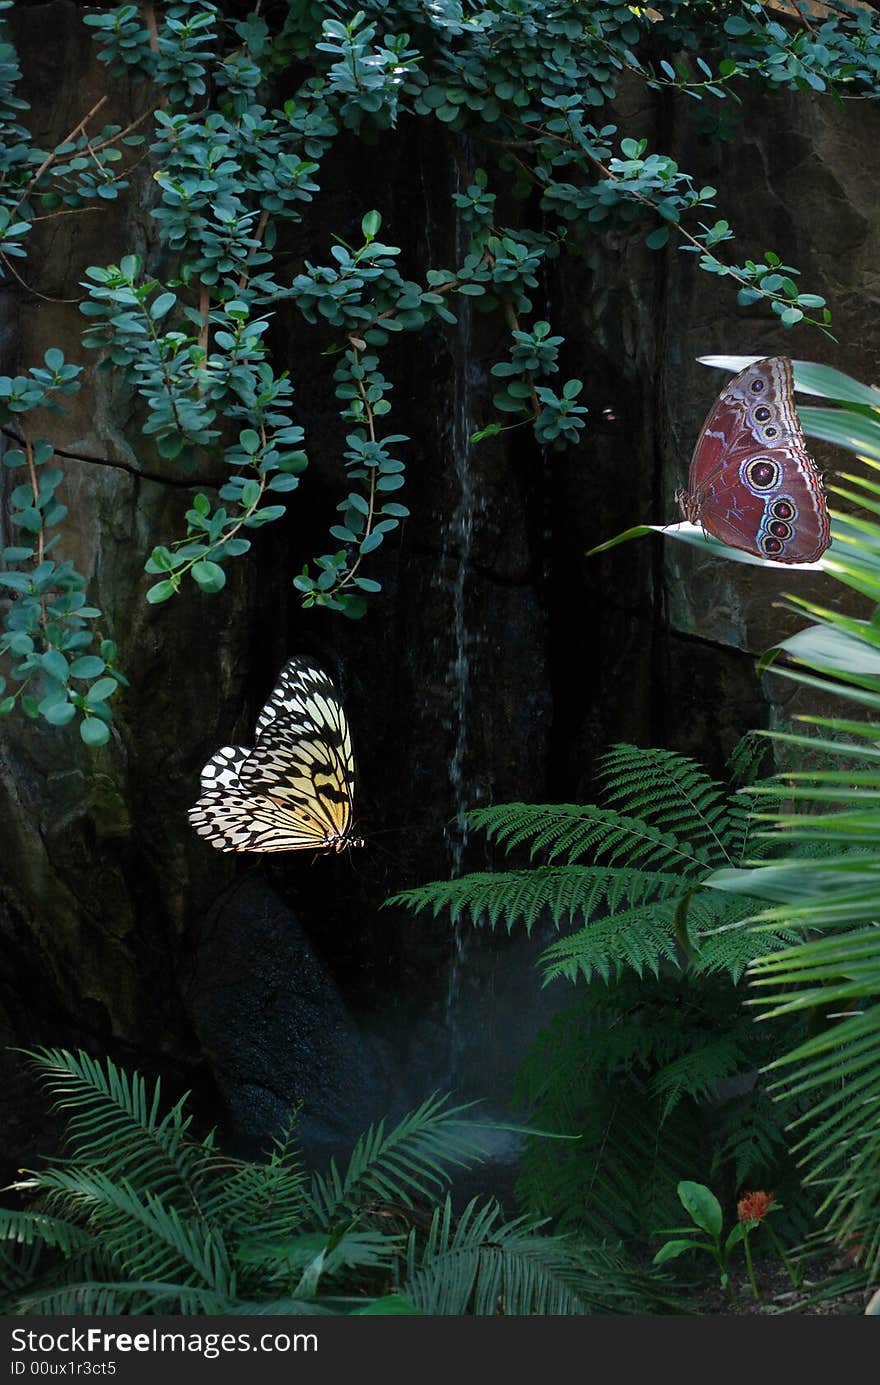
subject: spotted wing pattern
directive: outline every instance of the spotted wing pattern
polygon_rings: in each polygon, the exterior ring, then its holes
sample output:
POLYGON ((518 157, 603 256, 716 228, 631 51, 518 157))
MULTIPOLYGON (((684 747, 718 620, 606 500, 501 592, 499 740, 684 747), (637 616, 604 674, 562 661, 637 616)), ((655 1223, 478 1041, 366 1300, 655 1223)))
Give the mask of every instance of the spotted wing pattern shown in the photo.
POLYGON ((792 363, 785 357, 773 357, 754 362, 729 382, 717 398, 703 426, 691 461, 688 489, 677 494, 684 516, 723 542, 761 557, 792 564, 814 562, 830 544, 830 526, 821 476, 807 448, 794 403, 792 363))
POLYGON ((308 659, 300 657, 287 662, 257 722, 253 750, 229 745, 217 751, 205 765, 201 777, 201 796, 188 814, 196 832, 219 851, 341 850, 357 843, 352 834, 355 762, 347 722, 330 678, 308 659))

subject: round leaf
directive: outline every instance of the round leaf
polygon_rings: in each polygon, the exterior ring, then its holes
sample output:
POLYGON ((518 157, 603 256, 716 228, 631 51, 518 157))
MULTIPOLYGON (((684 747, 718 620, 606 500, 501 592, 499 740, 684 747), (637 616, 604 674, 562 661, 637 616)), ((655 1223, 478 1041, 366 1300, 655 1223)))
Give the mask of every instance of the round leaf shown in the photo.
POLYGON ((151 604, 158 604, 167 600, 174 595, 176 589, 174 583, 168 580, 166 580, 155 584, 149 588, 146 594, 147 602, 151 604))
POLYGON ((76 659, 70 667, 70 675, 79 679, 90 679, 98 677, 105 670, 105 663, 103 659, 93 655, 87 655, 76 659))
POLYGON ((191 570, 191 575, 201 590, 207 593, 216 593, 224 587, 226 582, 226 574, 218 564, 208 561, 203 561, 195 564, 191 570))
POLYGON ((70 702, 60 702, 46 709, 43 713, 44 719, 51 724, 60 727, 68 724, 74 717, 76 713, 76 707, 70 702))
POLYGON ((104 745, 109 741, 110 733, 108 726, 98 717, 89 717, 80 722, 80 736, 84 743, 91 747, 98 747, 104 745))

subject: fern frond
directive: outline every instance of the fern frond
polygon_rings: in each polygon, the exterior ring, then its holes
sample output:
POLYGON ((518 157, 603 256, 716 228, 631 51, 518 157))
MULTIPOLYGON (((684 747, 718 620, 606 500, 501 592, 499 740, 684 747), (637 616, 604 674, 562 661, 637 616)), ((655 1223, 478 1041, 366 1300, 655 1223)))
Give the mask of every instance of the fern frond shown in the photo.
POLYGON ((665 1121, 680 1102, 688 1097, 697 1101, 716 1096, 719 1082, 744 1068, 744 1054, 736 1039, 736 1033, 725 1032, 717 1037, 705 1035, 700 1043, 695 1043, 687 1054, 660 1068, 649 1083, 649 1091, 662 1102, 661 1120, 665 1121))
POLYGON ((578 1141, 548 1149, 548 1141, 528 1139, 524 1148, 517 1194, 537 1213, 556 1216, 560 1230, 581 1229, 591 1238, 649 1240, 658 1226, 674 1224, 681 1211, 674 1191, 682 1178, 708 1178, 704 1123, 693 1102, 683 1101, 664 1122, 660 1102, 647 1093, 637 1075, 621 1071, 611 1086, 600 1087, 598 1083, 571 1089, 573 1101, 541 1106, 535 1118, 543 1122, 552 1116, 554 1130, 580 1135, 578 1141))
POLYGON ((707 974, 726 973, 736 983, 757 957, 775 953, 798 939, 795 929, 786 927, 784 914, 780 914, 775 927, 758 933, 749 924, 756 914, 761 911, 762 901, 744 894, 723 902, 723 892, 706 889, 693 896, 690 901, 687 920, 689 935, 698 967, 707 974))
POLYGON ((712 864, 717 865, 728 860, 725 854, 720 860, 717 852, 691 843, 685 831, 662 830, 645 819, 590 805, 510 803, 472 810, 467 814, 469 826, 486 831, 488 838, 510 850, 526 842, 531 842, 531 854, 546 850, 551 860, 564 855, 570 862, 588 854, 610 865, 624 859, 629 867, 697 875, 712 864))
POLYGON ((772 741, 764 731, 752 730, 745 733, 737 743, 728 758, 727 767, 731 785, 737 789, 746 787, 770 778, 777 768, 774 746, 781 732, 775 732, 772 741))
POLYGON ((673 832, 677 839, 686 840, 704 859, 735 864, 731 854, 731 840, 740 834, 744 810, 722 785, 711 779, 697 763, 685 756, 668 750, 643 749, 621 742, 601 758, 599 776, 603 786, 603 798, 611 807, 637 817, 664 832, 673 832))
POLYGON ((508 932, 521 922, 529 934, 537 923, 551 919, 556 927, 579 914, 589 918, 597 909, 614 909, 624 900, 634 904, 651 899, 659 900, 682 891, 681 875, 641 870, 569 865, 536 867, 526 870, 468 874, 452 880, 437 881, 402 892, 388 902, 406 905, 417 912, 430 908, 435 916, 448 908, 452 923, 468 917, 475 925, 487 925, 492 929, 502 922, 508 932))
POLYGON ((759 1091, 753 1094, 748 1102, 737 1103, 731 1118, 726 1120, 719 1146, 722 1157, 732 1163, 735 1184, 739 1189, 748 1183, 761 1185, 779 1167, 788 1142, 786 1132, 786 1107, 759 1091))
POLYGON ((597 976, 607 982, 611 976, 619 977, 624 967, 630 967, 639 977, 648 972, 659 976, 661 963, 677 961, 673 922, 675 902, 664 901, 616 912, 554 942, 541 955, 540 962, 545 986, 560 976, 572 982, 582 977, 588 981, 597 976))
POLYGON ((327 1229, 345 1213, 356 1209, 371 1198, 410 1203, 413 1195, 430 1196, 449 1181, 452 1167, 465 1167, 486 1157, 474 1123, 461 1119, 468 1106, 447 1106, 447 1097, 434 1094, 387 1132, 382 1120, 358 1139, 345 1172, 341 1175, 332 1159, 327 1174, 314 1173, 303 1197, 315 1225, 327 1229))

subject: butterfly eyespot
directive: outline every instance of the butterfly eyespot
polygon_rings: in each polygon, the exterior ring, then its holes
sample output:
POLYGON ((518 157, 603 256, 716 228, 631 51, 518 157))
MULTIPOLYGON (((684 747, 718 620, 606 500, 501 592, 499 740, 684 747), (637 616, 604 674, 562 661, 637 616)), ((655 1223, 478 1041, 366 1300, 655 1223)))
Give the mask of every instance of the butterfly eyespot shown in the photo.
POLYGON ((764 559, 777 559, 791 565, 815 563, 831 542, 830 524, 821 475, 809 453, 795 405, 792 363, 786 356, 776 356, 754 362, 736 376, 717 397, 704 422, 691 457, 687 487, 675 495, 685 519, 724 544, 764 559))
POLYGON ((772 489, 778 482, 780 474, 780 466, 770 458, 758 458, 750 461, 745 468, 745 480, 755 491, 764 491, 772 489))
POLYGON ((788 521, 794 519, 796 515, 796 509, 792 502, 786 499, 777 499, 770 507, 770 511, 773 516, 779 520, 788 521))

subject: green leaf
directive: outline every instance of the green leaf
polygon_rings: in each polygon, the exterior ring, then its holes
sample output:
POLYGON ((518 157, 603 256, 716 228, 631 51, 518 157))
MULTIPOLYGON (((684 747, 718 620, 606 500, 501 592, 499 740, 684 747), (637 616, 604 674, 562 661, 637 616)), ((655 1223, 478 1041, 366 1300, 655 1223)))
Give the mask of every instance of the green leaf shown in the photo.
POLYGON ((192 577, 202 591, 213 594, 221 590, 226 585, 226 575, 222 567, 212 561, 202 561, 195 564, 191 570, 192 577))
POLYGON ((41 656, 41 663, 44 670, 53 678, 62 683, 67 683, 69 672, 73 673, 74 666, 68 666, 68 662, 64 655, 56 650, 52 650, 41 656))
POLYGON ((166 292, 159 295, 152 303, 149 310, 151 319, 156 321, 167 315, 176 302, 176 295, 171 292, 166 292))
POLYGON ((649 233, 645 238, 645 243, 648 248, 654 250, 658 250, 664 247, 668 243, 670 231, 668 226, 663 226, 649 233))
POLYGON ((371 242, 378 234, 382 224, 382 218, 378 211, 373 210, 364 215, 362 219, 361 226, 362 233, 366 241, 371 242))
POLYGON ((713 1193, 704 1185, 684 1179, 678 1185, 677 1191, 680 1200, 695 1224, 714 1238, 720 1237, 723 1224, 723 1215, 720 1203, 713 1193))
POLYGON ((676 1240, 665 1243, 653 1258, 652 1263, 658 1266, 670 1260, 674 1259, 699 1247, 699 1243, 691 1240, 676 1240))
POLYGON ((45 720, 51 724, 59 727, 67 725, 76 716, 76 708, 72 702, 58 702, 41 713, 45 720))
POLYGON ((96 716, 90 716, 80 722, 80 737, 86 745, 92 747, 99 747, 105 745, 110 740, 110 730, 106 723, 96 716))
POLYGON ((158 604, 168 600, 175 594, 176 590, 175 583, 169 580, 165 580, 156 584, 149 588, 146 594, 146 599, 149 604, 158 604))
POLYGON ((725 1242, 725 1252, 728 1253, 738 1244, 747 1237, 748 1233, 747 1224, 738 1221, 729 1234, 725 1242))
POLYGON ((353 1315, 421 1315, 421 1310, 413 1305, 404 1295, 397 1293, 391 1293, 372 1301, 368 1306, 354 1310, 353 1315))
POLYGON ((86 695, 86 699, 87 703, 92 703, 98 701, 102 701, 114 695, 118 690, 118 683, 115 678, 105 677, 97 680, 89 689, 86 695))
POLYGON ((80 679, 93 679, 103 673, 106 666, 103 659, 94 655, 87 655, 76 659, 70 667, 70 676, 80 679))
MULTIPOLYGON (((792 362, 795 386, 797 390, 835 400, 867 405, 872 408, 880 408, 880 389, 862 384, 836 368, 795 358, 792 362)), ((739 356, 713 355, 696 358, 703 364, 722 369, 729 373, 737 373, 762 358, 758 356, 739 356)), ((841 415, 844 421, 849 416, 841 415)))
POLYGON ((607 551, 628 540, 654 532, 661 534, 665 538, 676 540, 734 562, 782 570, 795 579, 798 573, 824 571, 825 565, 821 557, 817 562, 792 565, 758 557, 742 550, 729 547, 702 530, 700 526, 683 521, 677 524, 661 525, 637 525, 586 552, 588 557, 607 551))

